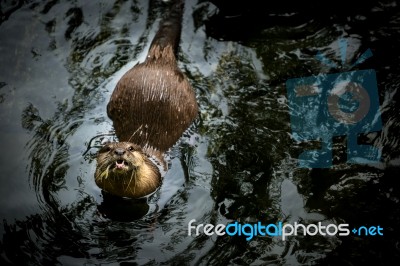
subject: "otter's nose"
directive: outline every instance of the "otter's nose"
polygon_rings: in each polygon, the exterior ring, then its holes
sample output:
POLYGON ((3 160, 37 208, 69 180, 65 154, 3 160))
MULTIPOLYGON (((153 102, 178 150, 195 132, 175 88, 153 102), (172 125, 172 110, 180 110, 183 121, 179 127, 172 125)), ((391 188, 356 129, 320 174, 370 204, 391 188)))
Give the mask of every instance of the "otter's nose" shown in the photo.
POLYGON ((125 150, 121 148, 116 148, 118 149, 115 149, 114 153, 117 155, 122 156, 125 152, 125 150))

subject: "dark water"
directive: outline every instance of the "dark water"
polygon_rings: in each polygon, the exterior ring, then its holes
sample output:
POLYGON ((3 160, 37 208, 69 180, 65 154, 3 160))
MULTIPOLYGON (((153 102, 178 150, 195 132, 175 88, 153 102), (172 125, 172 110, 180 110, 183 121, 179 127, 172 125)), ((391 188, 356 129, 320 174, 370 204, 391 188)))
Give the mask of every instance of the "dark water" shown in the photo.
MULTIPOLYGON (((194 87, 200 107, 199 119, 170 152, 170 169, 161 188, 147 203, 105 198, 94 183, 95 155, 103 137, 112 137, 112 122, 107 118, 105 107, 115 85, 123 73, 144 58, 164 9, 160 1, 61 1, 2 1, 0 5, 0 214, 1 221, 0 240, 1 265, 132 265, 141 264, 332 265, 393 265, 400 257, 400 215, 398 182, 400 162, 399 84, 400 80, 400 9, 396 1, 364 2, 351 8, 345 1, 333 2, 328 9, 311 0, 310 6, 273 3, 268 11, 256 1, 223 3, 191 0, 186 2, 179 58, 180 67, 185 71, 194 87), (369 136, 369 142, 382 149, 382 163, 369 165, 346 164, 343 154, 335 155, 333 167, 326 169, 298 168, 297 157, 304 147, 291 138, 290 118, 285 83, 287 79, 343 71, 327 67, 315 58, 320 51, 334 62, 340 62, 338 40, 342 37, 348 41, 347 62, 353 62, 369 47, 375 56, 354 68, 376 70, 383 129, 369 136), (265 224, 282 222, 312 224, 336 224, 347 223, 351 226, 380 226, 384 228, 384 236, 293 236, 284 242, 278 237, 256 237, 249 241, 243 236, 188 236, 188 222, 194 218, 198 223, 227 224, 234 221, 265 224)), ((340 150, 343 140, 335 141, 340 150)))

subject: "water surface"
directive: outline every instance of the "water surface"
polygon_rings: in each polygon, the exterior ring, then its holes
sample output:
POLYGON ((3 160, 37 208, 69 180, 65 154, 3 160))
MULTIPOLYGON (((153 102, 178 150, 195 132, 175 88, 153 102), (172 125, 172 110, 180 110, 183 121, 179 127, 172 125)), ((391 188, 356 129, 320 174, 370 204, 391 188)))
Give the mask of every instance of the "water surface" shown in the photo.
MULTIPOLYGON (((383 265, 399 260, 399 187, 395 185, 400 171, 399 149, 400 11, 396 2, 367 2, 359 8, 343 10, 333 5, 332 10, 315 9, 311 14, 308 8, 271 6, 271 10, 261 9, 250 1, 248 6, 234 2, 229 8, 221 3, 191 0, 186 2, 179 56, 179 64, 195 89, 200 108, 199 118, 170 151, 170 168, 159 191, 146 202, 106 199, 94 183, 95 155, 104 138, 114 138, 112 123, 106 115, 106 104, 119 78, 137 62, 142 62, 165 8, 159 1, 2 1, 0 27, 0 189, 0 251, 2 264, 39 265, 221 264, 254 265, 357 265, 368 262, 383 265), (347 164, 343 153, 336 154, 333 167, 326 169, 299 168, 297 159, 304 146, 294 141, 291 134, 289 108, 285 84, 287 79, 343 71, 347 69, 331 69, 316 59, 316 53, 321 52, 335 62, 341 63, 338 41, 341 37, 348 41, 347 62, 352 63, 369 47, 375 55, 354 69, 375 69, 377 76, 383 126, 382 131, 368 135, 369 142, 382 149, 382 163, 378 165, 347 164), (249 241, 243 236, 188 236, 187 224, 194 218, 199 223, 261 222, 265 223, 290 222, 363 225, 381 225, 384 229, 384 237, 295 236, 283 241, 277 237, 256 237, 249 241)), ((335 142, 340 149, 344 142, 340 139, 335 142)))

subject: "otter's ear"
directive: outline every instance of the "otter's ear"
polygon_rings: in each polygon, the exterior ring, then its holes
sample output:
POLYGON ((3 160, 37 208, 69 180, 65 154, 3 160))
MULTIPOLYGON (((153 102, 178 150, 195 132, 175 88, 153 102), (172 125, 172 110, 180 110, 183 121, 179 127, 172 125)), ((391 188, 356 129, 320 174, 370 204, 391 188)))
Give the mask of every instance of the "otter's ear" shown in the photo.
POLYGON ((104 147, 106 145, 111 143, 111 141, 107 138, 103 138, 101 141, 101 145, 104 147))

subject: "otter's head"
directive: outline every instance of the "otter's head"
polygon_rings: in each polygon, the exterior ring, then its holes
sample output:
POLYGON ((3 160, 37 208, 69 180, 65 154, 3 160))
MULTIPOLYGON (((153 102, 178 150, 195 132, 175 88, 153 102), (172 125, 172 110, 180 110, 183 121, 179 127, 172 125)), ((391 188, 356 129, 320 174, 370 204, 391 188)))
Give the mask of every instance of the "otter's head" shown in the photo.
POLYGON ((97 157, 97 165, 95 175, 95 182, 100 188, 114 195, 123 197, 136 198, 145 196, 155 191, 161 185, 161 175, 158 168, 142 150, 140 146, 129 142, 112 142, 104 145, 99 151, 97 157))

